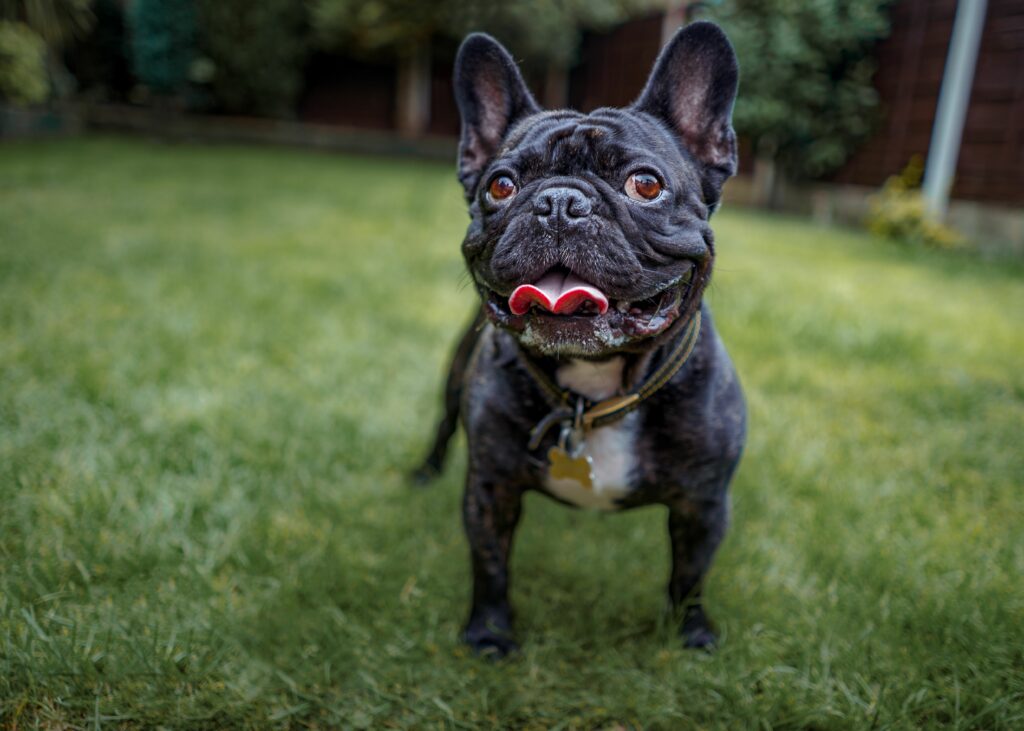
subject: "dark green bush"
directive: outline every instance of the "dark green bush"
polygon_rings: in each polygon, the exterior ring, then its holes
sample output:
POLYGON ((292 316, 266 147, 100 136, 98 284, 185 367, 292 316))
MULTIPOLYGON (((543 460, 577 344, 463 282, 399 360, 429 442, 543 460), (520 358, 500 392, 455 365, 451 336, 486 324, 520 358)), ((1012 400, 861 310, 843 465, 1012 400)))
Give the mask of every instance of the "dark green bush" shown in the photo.
POLYGON ((138 80, 155 92, 166 94, 180 92, 187 82, 190 68, 195 56, 196 24, 196 10, 194 0, 134 0, 129 11, 129 24, 131 32, 131 50, 133 70, 138 80))
POLYGON ((85 37, 92 28, 94 23, 93 4, 94 0, 0 0, 0 20, 23 22, 44 40, 49 48, 58 51, 68 46, 74 41, 85 37))
POLYGON ((81 88, 91 96, 103 99, 124 99, 134 83, 130 68, 126 12, 120 0, 97 0, 93 7, 95 22, 91 32, 68 49, 65 55, 65 62, 81 88))
POLYGON ((212 65, 207 74, 215 105, 222 111, 280 116, 286 116, 293 112, 296 98, 302 86, 304 64, 307 52, 307 41, 303 5, 293 0, 198 0, 201 49, 212 65))
POLYGON ((724 25, 736 49, 740 61, 741 79, 734 117, 737 133, 753 142, 760 155, 775 158, 787 174, 800 178, 814 178, 826 175, 840 167, 872 130, 878 114, 878 95, 872 83, 875 67, 874 45, 889 34, 889 0, 854 0, 814 2, 795 2, 791 0, 723 0, 708 16, 724 25))
POLYGON ((18 22, 0 21, 0 96, 16 104, 26 104, 37 103, 45 100, 49 92, 45 61, 46 48, 43 39, 25 24, 18 22))
POLYGON ((656 0, 521 0, 517 2, 493 2, 489 0, 374 0, 308 0, 312 26, 319 42, 327 48, 343 48, 348 52, 401 51, 438 36, 460 41, 468 32, 482 30, 494 34, 526 62, 536 64, 554 63, 564 65, 573 61, 584 29, 609 27, 630 17, 664 6, 656 0))

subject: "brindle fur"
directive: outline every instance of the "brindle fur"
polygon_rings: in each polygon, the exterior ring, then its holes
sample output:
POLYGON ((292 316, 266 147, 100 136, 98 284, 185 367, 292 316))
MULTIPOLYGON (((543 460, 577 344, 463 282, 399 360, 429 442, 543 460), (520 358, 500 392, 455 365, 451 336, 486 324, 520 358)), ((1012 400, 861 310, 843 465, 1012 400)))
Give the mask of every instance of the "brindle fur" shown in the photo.
MULTIPOLYGON (((694 288, 678 320, 657 336, 631 338, 586 357, 625 356, 626 389, 641 383, 673 349, 687 320, 700 308, 704 325, 691 357, 672 379, 639 407, 636 428, 637 467, 633 491, 618 502, 621 510, 655 503, 667 506, 673 559, 668 591, 685 646, 706 648, 716 639, 701 603, 701 585, 729 522, 728 488, 745 440, 745 407, 738 379, 701 296, 713 266, 714 242, 707 221, 718 201, 722 183, 735 169, 735 141, 729 119, 736 86, 735 58, 720 29, 702 22, 685 28, 665 49, 639 102, 624 110, 598 110, 589 116, 571 112, 543 113, 535 105, 508 54, 491 38, 474 34, 463 44, 456 66, 456 93, 464 120, 459 169, 473 219, 462 251, 486 301, 486 288, 506 295, 512 283, 532 281, 556 261, 572 267, 613 297, 635 301, 652 282, 663 282, 682 266, 694 266, 694 288), (538 229, 527 207, 488 210, 481 191, 496 163, 522 171, 522 195, 536 195, 552 178, 585 181, 597 211, 586 231, 538 229), (602 180, 649 159, 654 152, 675 197, 659 210, 633 210, 606 191, 602 180), (601 168, 614 156, 615 172, 601 168)), ((472 607, 463 638, 477 651, 501 656, 515 649, 509 600, 509 557, 525 491, 544 490, 545 455, 558 436, 552 429, 535 451, 527 449, 529 431, 552 410, 538 384, 520 362, 523 352, 552 376, 565 357, 524 341, 522 331, 508 323, 486 324, 481 314, 463 335, 452 363, 445 392, 445 412, 432 450, 417 474, 422 478, 440 471, 450 437, 461 417, 468 437, 468 466, 463 511, 473 570, 472 607)))

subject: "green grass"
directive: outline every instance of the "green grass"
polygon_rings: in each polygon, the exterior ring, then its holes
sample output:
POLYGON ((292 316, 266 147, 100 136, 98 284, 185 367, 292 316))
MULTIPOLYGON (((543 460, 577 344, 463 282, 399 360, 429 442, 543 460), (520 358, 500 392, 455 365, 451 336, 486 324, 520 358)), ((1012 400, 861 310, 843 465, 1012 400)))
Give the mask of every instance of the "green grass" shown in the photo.
POLYGON ((0 727, 373 727, 1009 729, 1024 728, 1024 273, 1019 266, 899 247, 785 218, 725 209, 717 221, 719 262, 710 302, 746 387, 751 412, 748 450, 733 486, 734 524, 709 580, 706 600, 724 638, 715 655, 682 651, 662 613, 668 555, 665 511, 659 507, 611 516, 571 511, 537 496, 529 497, 513 563, 523 653, 500 665, 474 659, 456 640, 468 604, 468 557, 458 512, 465 451, 457 448, 446 475, 429 491, 407 489, 402 477, 427 444, 437 413, 445 358, 473 303, 457 250, 467 219, 449 166, 252 148, 168 146, 108 139, 6 145, 0 149, 0 727))

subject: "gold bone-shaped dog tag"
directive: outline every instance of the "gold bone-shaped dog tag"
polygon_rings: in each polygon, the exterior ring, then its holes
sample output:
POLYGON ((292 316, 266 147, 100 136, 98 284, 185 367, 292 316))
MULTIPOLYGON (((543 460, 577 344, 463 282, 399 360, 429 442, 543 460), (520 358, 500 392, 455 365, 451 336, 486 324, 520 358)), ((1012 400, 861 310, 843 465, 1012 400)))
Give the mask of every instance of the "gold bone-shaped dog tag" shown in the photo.
POLYGON ((549 476, 553 479, 569 479, 577 482, 586 489, 593 489, 592 461, 590 455, 580 454, 572 456, 561 446, 553 446, 548 450, 549 468, 549 476))

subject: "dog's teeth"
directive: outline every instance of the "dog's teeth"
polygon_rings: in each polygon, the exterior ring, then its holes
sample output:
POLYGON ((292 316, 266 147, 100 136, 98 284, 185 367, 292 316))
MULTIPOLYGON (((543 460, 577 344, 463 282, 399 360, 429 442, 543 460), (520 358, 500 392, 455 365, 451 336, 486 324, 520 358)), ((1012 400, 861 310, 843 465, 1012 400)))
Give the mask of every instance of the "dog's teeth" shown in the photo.
POLYGON ((629 311, 630 303, 623 300, 619 300, 616 306, 617 310, 621 313, 625 314, 629 311))

